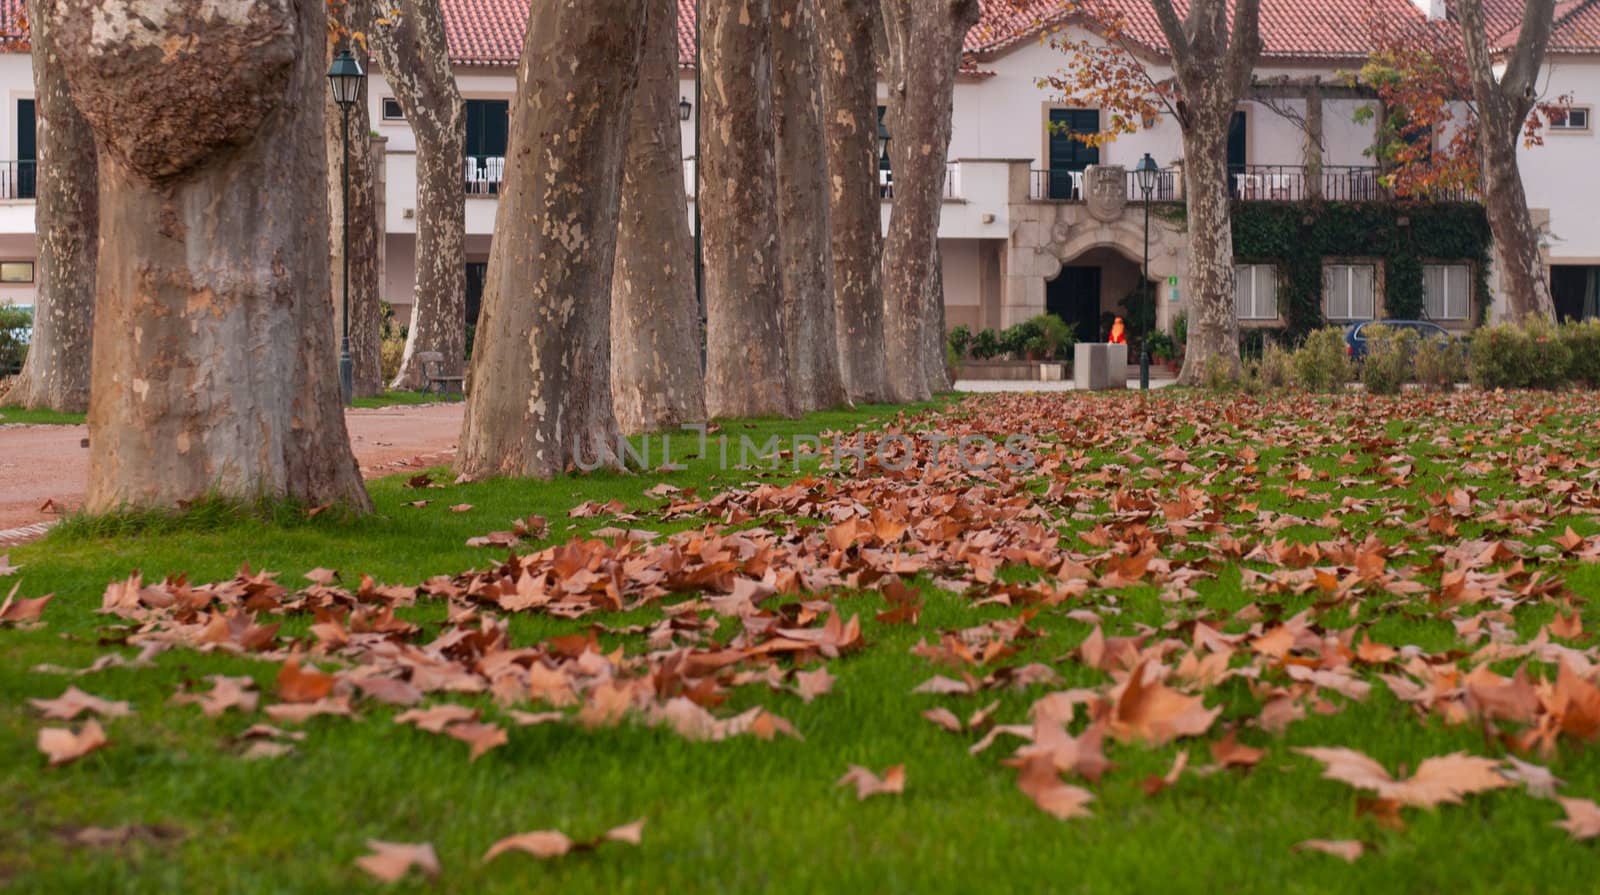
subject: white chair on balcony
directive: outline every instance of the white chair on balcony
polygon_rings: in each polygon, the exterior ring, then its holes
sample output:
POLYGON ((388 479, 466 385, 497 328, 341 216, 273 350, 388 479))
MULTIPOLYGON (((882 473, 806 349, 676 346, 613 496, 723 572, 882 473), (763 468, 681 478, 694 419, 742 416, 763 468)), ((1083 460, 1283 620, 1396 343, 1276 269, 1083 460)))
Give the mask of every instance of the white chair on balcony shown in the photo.
POLYGON ((1241 198, 1253 199, 1258 198, 1263 189, 1263 176, 1258 174, 1240 173, 1234 175, 1237 195, 1241 198))
POLYGON ((475 157, 468 156, 465 160, 464 178, 465 182, 465 190, 467 195, 476 195, 481 192, 484 182, 484 174, 479 165, 479 160, 475 157))
POLYGON ((505 164, 505 157, 488 157, 485 162, 485 176, 487 187, 490 191, 498 193, 503 179, 505 164))
POLYGON ((1084 188, 1084 171, 1079 170, 1069 172, 1071 180, 1073 198, 1081 201, 1085 199, 1084 188))
POLYGON ((1274 199, 1285 200, 1293 198, 1294 175, 1283 172, 1265 175, 1270 197, 1274 199))
POLYGON ((880 168, 879 172, 880 188, 880 197, 887 199, 893 198, 893 183, 892 172, 886 169, 880 168))

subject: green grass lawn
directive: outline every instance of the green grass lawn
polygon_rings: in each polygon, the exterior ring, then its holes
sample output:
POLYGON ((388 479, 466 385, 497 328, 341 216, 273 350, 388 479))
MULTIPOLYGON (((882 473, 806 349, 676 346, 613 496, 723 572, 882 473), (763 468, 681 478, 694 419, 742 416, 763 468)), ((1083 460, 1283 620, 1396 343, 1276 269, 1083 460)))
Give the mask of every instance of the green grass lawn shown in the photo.
POLYGON ((0 407, 0 424, 65 425, 76 425, 85 423, 86 415, 78 413, 66 413, 44 409, 32 410, 13 407, 0 407))
POLYGON ((358 408, 374 408, 441 403, 453 403, 465 400, 462 394, 444 394, 397 390, 389 390, 378 396, 354 398, 353 405, 358 408))
MULTIPOLYGON (((914 625, 874 620, 888 604, 877 590, 835 592, 837 607, 861 618, 866 647, 824 663, 838 681, 810 704, 758 684, 735 689, 718 716, 759 705, 790 721, 804 737, 690 743, 663 727, 554 724, 509 729, 510 743, 469 764, 463 743, 391 723, 395 710, 359 702, 357 719, 314 718, 291 756, 249 763, 229 739, 263 717, 232 712, 214 720, 167 700, 184 685, 217 673, 254 676, 269 703, 278 663, 173 649, 147 669, 114 668, 75 678, 33 670, 42 663, 81 669, 109 651, 130 657, 134 650, 98 642, 119 619, 95 613, 106 585, 141 569, 146 582, 185 572, 194 583, 228 578, 245 562, 295 588, 314 567, 406 585, 495 563, 506 551, 463 543, 533 513, 551 523, 541 547, 616 524, 668 533, 701 528, 718 520, 650 518, 661 502, 643 493, 658 481, 711 493, 795 478, 790 471, 719 469, 714 449, 681 471, 407 488, 403 476, 368 483, 378 511, 358 521, 278 510, 267 518, 212 505, 181 519, 73 520, 44 541, 11 551, 22 598, 56 593, 40 627, 0 630, 0 800, 0 886, 15 892, 858 892, 1593 892, 1597 841, 1575 842, 1554 826, 1562 810, 1515 787, 1467 797, 1462 804, 1405 809, 1403 831, 1358 813, 1359 791, 1329 779, 1294 747, 1343 746, 1365 752, 1399 775, 1442 753, 1507 754, 1480 722, 1448 725, 1399 700, 1379 681, 1364 701, 1327 692, 1281 735, 1249 726, 1263 700, 1241 677, 1198 691, 1223 714, 1207 734, 1156 748, 1107 741, 1114 769, 1092 784, 1091 816, 1058 821, 1017 790, 1017 772, 1003 764, 1016 739, 971 756, 972 735, 947 733, 921 716, 942 705, 963 717, 997 699, 999 723, 1026 724, 1030 705, 1054 689, 1106 687, 1113 678, 1079 661, 1077 649, 1094 627, 1069 612, 1097 612, 1107 637, 1188 635, 1199 618, 1228 633, 1247 633, 1252 603, 1270 623, 1308 608, 1328 633, 1359 625, 1372 641, 1470 660, 1453 623, 1500 607, 1438 601, 1440 570, 1429 550, 1480 537, 1516 540, 1528 563, 1565 580, 1559 599, 1577 607, 1587 629, 1600 623, 1586 597, 1600 590, 1600 566, 1556 555, 1551 541, 1567 528, 1593 536, 1600 402, 1589 395, 1246 399, 1175 391, 1154 395, 969 398, 934 424, 1003 434, 1033 430, 1063 462, 1031 473, 1024 492, 1061 540, 1049 558, 1008 555, 995 582, 961 596, 917 578, 925 607, 914 625), (1051 585, 1069 554, 1102 570, 1120 551, 1105 540, 1155 545, 1158 558, 1202 573, 1191 594, 1145 578, 1127 587, 1095 585, 1034 615, 1017 654, 970 669, 936 665, 910 650, 945 633, 1018 617, 1023 606, 976 605, 972 596, 1051 585), (1371 534, 1396 549, 1389 563, 1428 585, 1428 594, 1392 594, 1374 586, 1339 604, 1323 593, 1251 590, 1244 571, 1272 575, 1280 566, 1246 555, 1277 542, 1361 544, 1371 534), (136 715, 104 721, 111 745, 63 768, 47 768, 33 741, 43 722, 25 699, 57 697, 69 685, 133 704, 136 715), (482 864, 488 846, 511 834, 557 828, 579 840, 644 817, 643 841, 541 862, 519 852, 482 864), (444 872, 384 888, 354 866, 368 839, 433 843, 444 872), (1037 661, 1063 681, 955 697, 911 693, 932 675, 984 674, 1037 661), (1192 769, 1210 762, 1209 746, 1227 729, 1267 754, 1254 769, 1186 774, 1154 796, 1142 788, 1187 748, 1192 769), (182 830, 182 839, 94 849, 64 843, 64 829, 155 823, 182 830), (834 784, 851 763, 877 770, 904 763, 906 792, 866 799, 834 784), (1408 527, 1436 512, 1428 496, 1476 488, 1453 534, 1423 535, 1408 527), (1291 848, 1309 838, 1362 840, 1368 852, 1354 863, 1291 848), (617 499, 641 519, 567 518, 572 506, 617 499), (1204 498, 1216 514, 1163 508, 1204 498), (1224 536, 1242 542, 1237 552, 1210 551, 1224 536), (1175 535, 1172 513, 1195 527, 1175 535)), ((724 433, 756 440, 888 424, 897 409, 872 407, 787 421, 725 422, 724 433)), ((527 612, 508 615, 514 644, 661 619, 661 605, 570 621, 527 612)), ((1562 796, 1600 799, 1600 759, 1587 742, 1564 736, 1554 756, 1525 755, 1563 778, 1562 796)), ((1509 603, 1505 628, 1524 643, 1555 616, 1556 598, 1509 603)), ((438 631, 445 607, 425 600, 401 615, 438 631)), ((602 648, 647 653, 643 637, 599 632, 602 648)), ((687 435, 673 442, 674 461, 695 451, 687 435)), ((310 619, 294 617, 282 632, 303 637, 310 619)), ((1267 667, 1261 683, 1288 684, 1281 668, 1267 667)), ((1553 666, 1529 662, 1535 677, 1553 676, 1553 666)), ((460 700, 497 714, 487 697, 460 700)), ((1588 633, 1568 645, 1592 653, 1588 633)), ((1245 646, 1232 667, 1253 664, 1245 646)))

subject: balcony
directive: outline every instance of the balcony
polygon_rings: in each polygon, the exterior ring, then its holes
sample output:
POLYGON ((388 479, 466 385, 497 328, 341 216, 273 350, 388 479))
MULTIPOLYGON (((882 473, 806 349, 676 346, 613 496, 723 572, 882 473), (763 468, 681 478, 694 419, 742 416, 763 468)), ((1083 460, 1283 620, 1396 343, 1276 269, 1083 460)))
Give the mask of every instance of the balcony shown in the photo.
MULTIPOLYGON (((1081 170, 1032 170, 1030 174, 1030 198, 1035 201, 1052 202, 1085 202, 1085 172, 1081 170)), ((1155 188, 1150 196, 1152 201, 1169 202, 1178 200, 1179 194, 1177 188, 1178 172, 1174 169, 1161 169, 1158 174, 1155 188)), ((1131 201, 1143 201, 1143 196, 1136 172, 1130 170, 1125 172, 1123 187, 1125 198, 1131 201)))
MULTIPOLYGON (((944 201, 958 201, 962 199, 960 180, 960 162, 949 162, 946 166, 946 173, 943 194, 944 201)), ((885 202, 894 199, 893 177, 889 169, 883 168, 879 170, 880 196, 885 202)))
POLYGON ((497 196, 505 173, 505 157, 482 157, 468 156, 465 161, 464 184, 466 195, 470 197, 482 197, 497 196))
POLYGON ((0 200, 32 200, 36 198, 37 176, 37 162, 32 160, 0 161, 0 200))

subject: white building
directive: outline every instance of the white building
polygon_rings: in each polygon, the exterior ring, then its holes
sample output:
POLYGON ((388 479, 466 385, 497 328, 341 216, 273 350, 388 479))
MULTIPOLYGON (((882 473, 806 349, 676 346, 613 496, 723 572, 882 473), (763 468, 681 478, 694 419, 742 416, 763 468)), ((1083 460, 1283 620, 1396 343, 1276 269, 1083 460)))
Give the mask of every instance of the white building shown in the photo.
MULTIPOLYGON (((1165 171, 1156 201, 1181 202, 1182 146, 1177 124, 1166 116, 1095 151, 1057 131, 1101 127, 1099 110, 1063 107, 1036 80, 1062 67, 1062 56, 1039 40, 1046 28, 1065 26, 1073 36, 1099 40, 1067 14, 1068 0, 1037 0, 1019 10, 1008 0, 984 0, 984 20, 968 37, 969 58, 956 88, 947 195, 940 231, 949 326, 1003 327, 1047 310, 1059 314, 1089 337, 1138 283, 1146 216, 1124 172, 1149 152, 1165 171)), ((1240 105, 1227 159, 1233 188, 1242 205, 1304 203, 1308 216, 1333 203, 1385 199, 1371 156, 1375 125, 1357 122, 1357 110, 1373 102, 1342 86, 1341 73, 1360 68, 1368 50, 1363 23, 1370 0, 1265 0, 1262 23, 1265 51, 1257 70, 1258 92, 1240 105), (1311 102, 1321 103, 1321 140, 1307 137, 1311 102), (1315 102, 1301 88, 1319 79, 1315 102)), ((1549 132, 1543 147, 1523 151, 1523 173, 1536 220, 1547 221, 1549 259, 1558 303, 1564 314, 1600 314, 1600 181, 1591 172, 1597 149, 1591 106, 1600 89, 1600 0, 1561 2, 1545 79, 1547 97, 1571 93, 1577 110, 1566 128, 1549 132)), ((514 71, 527 18, 528 0, 443 0, 458 84, 467 105, 467 250, 469 309, 476 311, 496 212, 495 183, 503 172, 514 71)), ((0 54, 0 87, 7 105, 0 119, 0 145, 12 161, 0 161, 0 301, 32 302, 34 150, 31 65, 26 53, 0 54)), ((368 85, 373 128, 386 140, 384 295, 404 318, 414 278, 416 160, 413 136, 380 72, 368 85)), ((1332 320, 1385 315, 1387 295, 1402 277, 1384 256, 1347 256, 1342 249, 1323 258, 1321 313, 1332 320)), ((1152 214, 1151 276, 1159 285, 1159 318, 1170 322, 1186 305, 1184 241, 1170 214, 1152 214)), ((1478 258, 1422 257, 1425 312, 1451 326, 1469 326, 1461 286, 1478 275, 1478 258)), ((1242 256, 1241 307, 1251 326, 1288 323, 1280 293, 1292 277, 1280 258, 1242 256)), ((1163 41, 1147 0, 1110 0, 1128 19, 1127 37, 1157 78, 1165 77, 1163 41)), ((694 0, 680 0, 681 96, 690 109, 694 101, 694 0)), ((1389 13, 1420 17, 1445 13, 1440 0, 1377 0, 1389 13)), ((1520 2, 1489 0, 1498 45, 1520 18, 1520 2)), ((684 123, 684 151, 692 175, 695 139, 693 115, 684 123)), ((886 227, 893 197, 884 198, 886 227)))

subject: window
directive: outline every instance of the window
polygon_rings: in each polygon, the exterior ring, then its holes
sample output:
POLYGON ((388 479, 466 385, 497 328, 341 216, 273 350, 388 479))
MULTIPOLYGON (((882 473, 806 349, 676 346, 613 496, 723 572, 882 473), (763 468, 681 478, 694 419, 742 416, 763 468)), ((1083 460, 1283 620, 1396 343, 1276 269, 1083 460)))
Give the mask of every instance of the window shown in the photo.
POLYGON ((1236 265, 1236 309, 1239 320, 1276 320, 1279 315, 1278 311, 1275 267, 1271 265, 1255 264, 1236 265))
POLYGON ((401 121, 405 120, 404 111, 397 99, 390 97, 385 97, 382 101, 382 119, 386 121, 401 121))
POLYGON ((505 100, 485 100, 467 99, 465 103, 466 140, 465 153, 469 158, 502 158, 507 154, 509 122, 509 102, 505 100))
POLYGON ((1097 146, 1084 142, 1083 136, 1100 133, 1101 127, 1099 110, 1069 109, 1050 109, 1048 113, 1047 143, 1049 176, 1047 199, 1085 199, 1082 193, 1085 187, 1082 173, 1088 166, 1100 164, 1100 150, 1097 146))
POLYGON ((1589 118, 1590 110, 1585 107, 1575 107, 1567 110, 1565 119, 1557 121, 1552 121, 1550 125, 1552 130, 1571 131, 1588 131, 1590 126, 1589 118))
POLYGON ((1471 279, 1469 266, 1462 264, 1432 264, 1424 266, 1424 281, 1425 313, 1429 320, 1464 320, 1468 318, 1471 302, 1471 279))
POLYGON ((1376 268, 1370 264, 1327 264, 1324 269, 1324 317, 1329 320, 1368 320, 1374 316, 1376 268))
POLYGON ((14 284, 21 283, 34 283, 34 261, 6 261, 0 263, 0 283, 14 284))

